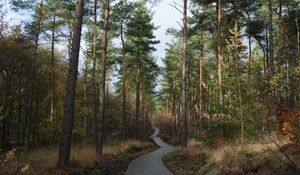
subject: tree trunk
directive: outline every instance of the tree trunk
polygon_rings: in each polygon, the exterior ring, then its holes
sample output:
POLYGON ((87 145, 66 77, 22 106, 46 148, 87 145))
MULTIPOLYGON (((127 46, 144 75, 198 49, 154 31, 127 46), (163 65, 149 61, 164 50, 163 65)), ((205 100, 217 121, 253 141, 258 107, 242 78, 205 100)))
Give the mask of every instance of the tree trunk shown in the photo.
MULTIPOLYGON (((285 25, 285 56, 286 72, 286 81, 287 83, 291 83, 290 87, 291 86, 293 86, 293 82, 290 82, 289 71, 290 71, 289 69, 290 65, 289 60, 289 40, 288 27, 289 26, 285 25)), ((289 86, 288 85, 286 89, 287 95, 286 100, 289 107, 290 108, 292 108, 294 104, 293 98, 294 90, 293 88, 289 88, 289 86), (291 95, 288 95, 289 94, 291 95)))
MULTIPOLYGON (((300 18, 296 18, 295 20, 297 31, 297 57, 299 61, 300 58, 300 35, 299 20, 300 18)), ((297 89, 296 90, 296 106, 299 107, 299 100, 300 102, 299 97, 299 80, 296 85, 297 89)), ((299 120, 299 132, 300 130, 300 118, 299 120)), ((296 62, 296 66, 297 66, 300 64, 296 62)), ((300 140, 300 139, 299 137, 299 142, 300 140)), ((298 135, 300 136, 300 134, 298 135)))
POLYGON ((173 140, 175 138, 176 128, 176 95, 175 86, 176 88, 175 81, 176 81, 175 78, 175 73, 174 73, 172 85, 172 102, 171 117, 171 139, 173 140))
POLYGON ((187 132, 187 96, 186 98, 187 92, 187 87, 186 82, 187 76, 186 78, 187 68, 187 46, 188 48, 187 41, 187 1, 189 0, 184 0, 183 24, 183 50, 182 63, 181 61, 182 67, 181 87, 181 115, 181 147, 187 147, 188 142, 187 139, 188 139, 187 132))
POLYGON ((203 33, 202 29, 201 31, 200 36, 200 49, 199 66, 199 104, 200 118, 202 117, 203 107, 203 66, 204 50, 203 33))
MULTIPOLYGON (((85 68, 84 75, 83 91, 83 100, 85 109, 87 109, 88 104, 87 103, 87 73, 88 75, 87 70, 88 68, 87 57, 84 61, 85 68)), ((83 128, 85 133, 84 138, 84 145, 86 142, 86 137, 88 136, 87 132, 88 134, 87 127, 87 118, 88 116, 86 112, 84 115, 83 128)))
POLYGON ((143 79, 144 79, 143 76, 142 76, 140 92, 140 111, 139 115, 140 121, 140 128, 141 132, 143 132, 142 128, 143 129, 145 125, 144 117, 145 101, 144 102, 145 96, 144 89, 145 87, 143 79))
POLYGON ((270 63, 269 59, 270 61, 269 57, 270 53, 269 52, 269 34, 268 30, 265 30, 266 40, 266 52, 265 67, 265 71, 266 69, 265 73, 265 77, 267 78, 270 66, 270 63))
POLYGON ((51 65, 52 63, 51 72, 51 101, 50 118, 50 122, 53 122, 54 118, 54 104, 55 88, 55 79, 54 75, 55 63, 55 30, 56 20, 56 16, 54 16, 53 20, 52 33, 51 50, 51 65))
POLYGON ((221 24, 222 10, 221 0, 218 0, 217 7, 217 53, 218 71, 218 82, 219 88, 220 112, 223 113, 223 95, 222 78, 222 63, 221 46, 221 24))
MULTIPOLYGON (((8 82, 8 83, 5 88, 5 91, 3 103, 3 108, 1 116, 2 118, 2 149, 7 150, 9 149, 9 139, 10 135, 11 125, 12 116, 11 116, 13 108, 13 103, 14 105, 13 98, 14 100, 13 94, 13 90, 11 82, 8 82)), ((10 81, 8 80, 7 80, 5 81, 10 81)))
MULTIPOLYGON (((23 144, 26 148, 30 148, 29 147, 30 130, 30 126, 32 114, 32 99, 33 83, 30 84, 29 83, 26 89, 27 89, 26 102, 25 117, 25 121, 23 133, 23 144)), ((31 81, 33 80, 28 80, 31 81)))
POLYGON ((279 17, 278 21, 279 19, 278 32, 278 43, 277 58, 278 56, 277 61, 277 71, 280 72, 281 72, 281 67, 280 69, 282 60, 281 58, 282 52, 282 27, 283 23, 282 16, 282 0, 280 0, 279 7, 279 17))
POLYGON ((21 125, 22 121, 22 92, 20 87, 19 91, 18 102, 18 116, 17 131, 18 129, 17 138, 17 145, 20 146, 21 146, 22 140, 22 126, 21 128, 22 124, 21 125))
MULTIPOLYGON (((271 80, 275 74, 274 56, 274 50, 273 33, 273 14, 272 9, 273 5, 272 4, 272 0, 268 0, 268 19, 269 35, 268 39, 269 43, 269 58, 270 72, 271 78, 270 76, 271 80)), ((271 111, 272 117, 274 124, 273 122, 272 130, 275 131, 275 127, 276 113, 276 107, 275 102, 276 98, 275 95, 271 95, 271 111)), ((272 87, 271 86, 271 91, 275 91, 276 90, 272 87)))
POLYGON ((123 111, 123 138, 126 139, 127 137, 127 118, 127 93, 126 88, 127 78, 126 71, 127 73, 126 67, 127 65, 126 60, 125 43, 124 38, 123 21, 121 23, 120 31, 122 46, 122 74, 123 78, 122 81, 123 101, 122 107, 123 111))
POLYGON ((140 68, 141 70, 140 56, 140 52, 138 51, 136 63, 137 64, 136 67, 136 100, 135 117, 135 130, 136 128, 135 135, 137 139, 139 136, 139 121, 140 115, 139 117, 140 113, 140 82, 141 72, 140 68))
POLYGON ((272 4, 272 0, 268 0, 269 16, 268 14, 269 21, 268 25, 269 29, 269 54, 270 68, 271 76, 273 77, 275 73, 274 58, 274 50, 273 33, 273 14, 272 9, 273 5, 272 4))
POLYGON ((94 0, 94 18, 93 41, 93 63, 92 80, 92 84, 93 102, 93 131, 95 136, 94 137, 94 141, 96 144, 97 136, 97 113, 99 112, 98 109, 98 101, 96 89, 96 62, 97 64, 96 56, 97 32, 97 1, 99 0, 94 0))
POLYGON ((106 71, 107 54, 108 36, 109 16, 109 8, 110 0, 105 0, 104 9, 103 16, 104 14, 104 25, 102 39, 102 45, 101 64, 100 69, 99 84, 100 82, 99 89, 99 116, 97 119, 97 135, 98 137, 96 141, 96 154, 101 156, 103 151, 104 129, 105 106, 105 91, 106 71))
POLYGON ((251 37, 252 39, 251 32, 250 34, 251 28, 252 26, 250 25, 251 21, 250 13, 249 12, 245 13, 247 14, 248 25, 249 29, 248 38, 248 47, 249 51, 247 52, 249 52, 248 57, 248 95, 250 98, 252 93, 251 84, 251 68, 252 52, 252 46, 251 37))
POLYGON ((76 91, 77 78, 78 70, 78 66, 80 46, 82 26, 84 0, 76 0, 76 19, 75 26, 73 34, 72 43, 72 49, 69 70, 67 88, 66 94, 65 105, 63 125, 63 131, 59 151, 57 166, 61 168, 65 167, 69 162, 71 149, 72 135, 73 126, 74 120, 74 111, 76 91))
POLYGON ((295 20, 297 31, 297 54, 299 60, 300 54, 300 30, 299 23, 300 19, 299 18, 295 19, 295 20))
MULTIPOLYGON (((201 121, 203 117, 203 106, 204 108, 203 102, 204 104, 203 99, 203 65, 204 51, 204 47, 203 34, 204 36, 203 30, 201 30, 200 37, 200 48, 199 65, 199 116, 200 124, 199 129, 200 133, 202 129, 201 127, 203 127, 201 125, 201 121)), ((198 134, 197 132, 196 134, 198 134)))

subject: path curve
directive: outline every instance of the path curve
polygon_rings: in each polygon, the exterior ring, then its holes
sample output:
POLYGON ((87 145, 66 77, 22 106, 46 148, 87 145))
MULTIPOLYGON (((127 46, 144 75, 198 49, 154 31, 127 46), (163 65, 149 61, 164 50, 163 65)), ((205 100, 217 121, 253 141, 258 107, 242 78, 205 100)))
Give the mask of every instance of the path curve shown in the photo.
POLYGON ((160 148, 155 151, 152 152, 142 156, 132 161, 127 170, 125 175, 173 175, 173 173, 168 170, 164 165, 162 161, 162 158, 167 154, 175 150, 173 146, 166 143, 160 138, 156 135, 158 135, 160 131, 157 127, 153 126, 154 130, 155 130, 151 137, 154 141, 160 148))

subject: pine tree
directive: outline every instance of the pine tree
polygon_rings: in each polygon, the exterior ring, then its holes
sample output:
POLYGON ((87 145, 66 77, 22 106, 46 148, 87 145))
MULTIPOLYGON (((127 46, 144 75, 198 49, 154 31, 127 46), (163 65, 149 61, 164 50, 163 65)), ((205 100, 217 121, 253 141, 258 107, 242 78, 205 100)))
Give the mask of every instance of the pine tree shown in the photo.
POLYGON ((134 11, 131 18, 129 20, 127 26, 127 36, 130 43, 130 51, 136 58, 135 62, 136 70, 136 91, 135 124, 135 133, 136 137, 139 137, 140 115, 140 88, 142 79, 141 71, 145 63, 145 59, 148 53, 156 49, 152 46, 160 42, 153 39, 155 39, 153 32, 156 28, 151 22, 153 16, 150 11, 150 10, 146 8, 146 4, 144 2, 140 2, 137 7, 134 11))
POLYGON ((79 53, 80 47, 81 35, 83 15, 84 0, 77 0, 76 3, 76 23, 73 34, 72 45, 72 52, 70 62, 69 73, 68 78, 66 100, 64 115, 63 127, 63 131, 60 145, 57 165, 60 169, 68 165, 70 157, 72 137, 72 133, 74 120, 74 108, 75 102, 76 88, 78 68, 79 53))
POLYGON ((99 79, 100 84, 99 87, 99 112, 99 117, 97 120, 97 131, 96 148, 96 154, 98 155, 102 155, 103 150, 104 132, 104 127, 105 107, 105 100, 106 102, 105 95, 106 76, 107 62, 107 53, 108 37, 109 23, 110 15, 109 17, 110 7, 110 0, 105 0, 103 14, 104 24, 102 38, 102 46, 101 63, 99 79))

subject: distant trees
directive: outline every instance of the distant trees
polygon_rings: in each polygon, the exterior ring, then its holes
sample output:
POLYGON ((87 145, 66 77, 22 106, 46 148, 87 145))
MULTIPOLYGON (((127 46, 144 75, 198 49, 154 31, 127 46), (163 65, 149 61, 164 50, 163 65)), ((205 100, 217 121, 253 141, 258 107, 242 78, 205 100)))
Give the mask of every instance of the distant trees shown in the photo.
POLYGON ((63 167, 69 162, 71 141, 96 144, 96 154, 101 155, 103 145, 107 138, 113 137, 126 139, 134 136, 138 138, 149 129, 149 124, 152 113, 158 106, 166 108, 172 139, 179 138, 183 147, 187 146, 188 137, 195 137, 216 146, 229 139, 240 138, 241 143, 252 137, 257 137, 265 133, 282 127, 284 121, 282 112, 297 111, 299 107, 300 91, 299 86, 300 78, 299 57, 300 53, 299 2, 294 0, 288 2, 267 0, 261 1, 183 0, 182 10, 183 24, 180 30, 171 29, 167 32, 174 37, 167 47, 162 70, 157 64, 153 52, 158 41, 153 32, 158 28, 152 23, 153 13, 147 5, 158 1, 88 1, 78 0, 75 14, 75 3, 67 0, 63 1, 52 0, 26 1, 13 0, 9 2, 15 11, 24 10, 33 16, 23 25, 10 28, 0 17, 0 89, 1 147, 6 150, 17 145, 29 148, 61 141, 58 166, 63 167), (80 49, 85 57, 84 65, 78 72, 79 57, 80 49), (80 45, 82 24, 86 26, 84 37, 86 46, 80 45), (157 78, 162 71, 161 91, 157 92, 157 78), (111 91, 109 81, 113 76, 115 92, 111 91), (188 5, 190 1, 190 15, 188 16, 188 5), (69 67, 69 74, 64 71, 69 67), (114 40, 121 41, 117 45, 114 40))
POLYGON ((25 23, 23 32, 23 24, 9 28, 1 16, 0 31, 0 41, 1 45, 0 52, 1 64, 0 77, 0 100, 0 121, 1 147, 5 150, 18 146, 33 149, 38 146, 60 143, 59 158, 57 163, 58 167, 65 167, 70 159, 71 143, 83 142, 87 144, 91 143, 96 144, 98 154, 102 145, 109 136, 118 138, 121 134, 125 139, 138 135, 137 130, 145 134, 149 130, 151 114, 155 108, 155 95, 156 79, 160 71, 152 52, 156 49, 152 46, 157 43, 153 32, 156 28, 152 22, 152 13, 145 2, 112 1, 111 11, 108 4, 110 1, 102 2, 96 1, 84 3, 86 8, 82 7, 83 1, 72 2, 68 1, 25 1, 11 0, 10 5, 17 13, 26 11, 33 16, 25 23), (110 89, 111 84, 106 83, 110 76, 119 74, 116 84, 116 94, 110 89), (80 45, 81 31, 81 25, 87 25, 87 30, 84 34, 86 46, 80 45), (79 52, 85 57, 84 66, 79 66, 79 52), (111 41, 118 37, 122 42, 120 47, 111 41), (138 118, 139 127, 136 124, 134 118, 138 118), (137 27, 141 33, 135 32, 137 27), (140 73, 136 76, 137 68, 140 73), (75 6, 77 10, 75 15, 75 6))
MULTIPOLYGON (((29 122, 29 116, 23 118, 22 115, 23 110, 29 97, 25 94, 28 93, 29 87, 31 80, 31 74, 33 73, 37 74, 39 69, 32 70, 32 65, 36 62, 33 54, 32 53, 35 49, 31 42, 25 38, 17 26, 10 35, 6 36, 1 36, 0 43, 1 41, 1 48, 0 52, 1 62, 0 70, 1 84, 1 95, 2 99, 0 109, 0 118, 2 125, 2 140, 1 145, 2 149, 6 150, 10 148, 10 141, 13 134, 17 133, 17 139, 16 141, 18 145, 25 145, 26 142, 28 146, 36 142, 36 133, 32 130, 37 126, 33 125, 33 121, 29 122), (15 128, 14 126, 15 120, 17 123, 15 128), (28 133, 25 136, 25 130, 28 133), (30 142, 26 140, 32 140, 30 142), (12 130, 13 126, 15 129, 12 130), (32 125, 27 125, 29 123, 32 125)), ((36 119, 37 115, 33 115, 30 119, 36 119)), ((44 78, 44 74, 40 73, 39 76, 44 78)), ((38 98, 43 96, 46 94, 39 94, 38 98)), ((36 79, 35 83, 40 82, 40 79, 36 79)))
POLYGON ((134 7, 134 3, 130 3, 126 0, 121 0, 121 1, 117 3, 114 7, 113 12, 112 21, 116 27, 116 29, 121 41, 121 53, 122 61, 121 59, 122 81, 122 97, 123 123, 123 135, 124 139, 126 139, 128 135, 128 115, 129 113, 127 104, 128 102, 128 84, 129 82, 128 77, 128 73, 127 69, 128 65, 128 57, 127 59, 128 53, 127 42, 125 41, 126 37, 125 39, 126 26, 129 20, 132 13, 134 7))
MULTIPOLYGON (((293 84, 299 80, 298 75, 291 73, 298 68, 297 59, 297 44, 291 44, 291 40, 297 41, 290 36, 297 38, 297 23, 293 14, 299 11, 299 2, 267 1, 223 1, 191 1, 191 16, 188 24, 188 51, 187 76, 188 88, 187 93, 189 117, 188 126, 189 136, 202 139, 213 145, 218 146, 224 141, 239 136, 242 144, 248 137, 258 136, 266 132, 274 131, 275 122, 279 122, 277 116, 282 104, 287 105, 290 110, 300 108, 294 103, 300 94, 293 84), (279 23, 278 31, 274 29, 274 23, 279 23), (242 42, 247 35, 248 43, 242 42), (296 30, 291 30, 292 25, 296 30), (194 66, 197 60, 198 66, 194 66)), ((178 75, 180 71, 171 60, 178 60, 178 55, 184 51, 183 47, 179 47, 178 43, 184 42, 184 38, 181 34, 181 30, 168 30, 174 35, 175 39, 169 46, 164 62, 165 64, 163 81, 160 101, 165 106, 171 118, 182 115, 182 108, 180 113, 177 107, 183 103, 175 99, 184 97, 172 92, 173 88, 182 90, 183 86, 177 83, 180 79, 178 75)), ((177 128, 169 130, 172 136, 177 128)), ((182 130, 178 138, 182 137, 182 130)), ((175 125, 171 122, 171 127, 175 125)))
POLYGON ((147 9, 145 2, 138 2, 137 6, 127 24, 127 36, 130 46, 128 46, 131 53, 135 58, 134 64, 135 68, 135 126, 135 133, 136 137, 139 137, 140 128, 141 124, 141 95, 144 87, 141 87, 141 84, 144 85, 143 81, 144 74, 145 74, 143 70, 147 64, 147 57, 149 57, 150 53, 156 49, 152 46, 160 41, 155 40, 155 37, 153 33, 155 27, 153 23, 151 23, 152 15, 149 9, 147 9))

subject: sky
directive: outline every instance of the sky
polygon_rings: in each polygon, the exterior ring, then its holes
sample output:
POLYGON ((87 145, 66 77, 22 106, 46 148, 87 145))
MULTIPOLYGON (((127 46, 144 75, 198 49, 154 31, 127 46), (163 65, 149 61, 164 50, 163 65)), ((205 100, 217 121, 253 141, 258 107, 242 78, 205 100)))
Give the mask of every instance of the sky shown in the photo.
MULTIPOLYGON (((152 21, 155 25, 159 27, 158 29, 154 31, 154 35, 155 35, 157 40, 161 40, 159 44, 155 45, 156 49, 156 50, 153 55, 157 57, 157 63, 161 68, 163 65, 162 58, 164 58, 165 54, 165 50, 167 47, 166 43, 170 43, 171 41, 172 36, 166 34, 167 29, 172 27, 178 29, 180 28, 178 22, 181 22, 182 14, 173 7, 170 4, 174 1, 176 1, 176 3, 182 4, 181 0, 180 1, 176 0, 161 0, 161 2, 156 5, 157 6, 151 7, 153 12, 154 12, 153 21, 152 21)), ((17 14, 11 11, 10 10, 8 6, 5 6, 5 8, 8 12, 6 18, 7 22, 8 20, 10 24, 17 24, 21 22, 22 21, 26 21, 30 19, 30 16, 25 14, 17 14)), ((83 64, 83 59, 80 59, 80 64, 83 64)), ((8 0, 4 0, 4 2, 8 2, 8 0)), ((84 45, 84 42, 81 43, 84 45)))
POLYGON ((163 64, 161 60, 165 55, 165 50, 167 46, 168 45, 165 44, 170 42, 172 37, 170 35, 166 35, 166 31, 167 29, 172 27, 178 29, 180 28, 179 24, 176 22, 180 22, 182 18, 182 14, 169 4, 175 0, 162 0, 162 2, 157 5, 153 10, 155 12, 153 18, 153 23, 157 26, 161 26, 154 33, 156 37, 156 38, 160 40, 160 44, 157 44, 156 47, 157 51, 154 52, 154 55, 159 58, 158 59, 157 61, 160 66, 164 65, 163 64))
MULTIPOLYGON (((154 12, 153 21, 154 24, 159 27, 154 33, 156 37, 156 39, 160 40, 160 43, 155 46, 157 50, 153 53, 158 59, 157 61, 160 66, 164 65, 163 64, 161 60, 165 55, 165 50, 167 46, 166 43, 171 41, 171 36, 167 35, 166 34, 166 30, 169 28, 173 27, 177 29, 181 28, 177 22, 181 22, 182 14, 169 4, 175 0, 160 0, 162 1, 155 6, 154 6, 152 10, 154 12)), ((25 21, 29 19, 30 18, 26 14, 18 15, 15 13, 10 11, 8 7, 6 5, 6 9, 9 10, 5 19, 15 24, 19 23, 21 21, 25 21)), ((4 1, 8 2, 7 0, 4 1)))

